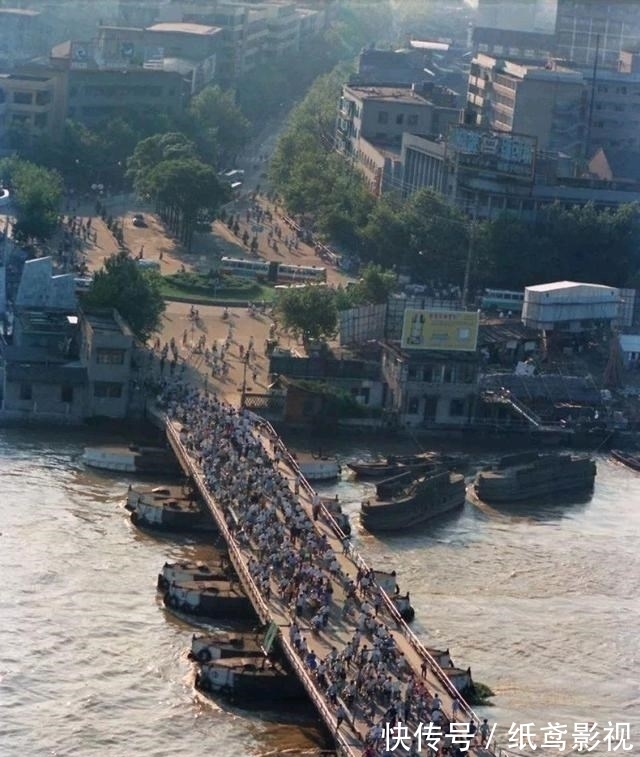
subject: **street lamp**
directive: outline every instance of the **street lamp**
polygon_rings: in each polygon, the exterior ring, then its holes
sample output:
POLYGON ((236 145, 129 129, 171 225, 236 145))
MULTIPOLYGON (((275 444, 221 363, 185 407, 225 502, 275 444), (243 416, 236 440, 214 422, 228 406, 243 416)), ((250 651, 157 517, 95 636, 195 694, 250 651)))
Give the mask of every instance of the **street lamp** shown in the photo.
POLYGON ((243 360, 243 378, 241 390, 241 405, 242 409, 245 405, 246 391, 246 377, 249 360, 249 351, 247 350, 244 355, 243 360))

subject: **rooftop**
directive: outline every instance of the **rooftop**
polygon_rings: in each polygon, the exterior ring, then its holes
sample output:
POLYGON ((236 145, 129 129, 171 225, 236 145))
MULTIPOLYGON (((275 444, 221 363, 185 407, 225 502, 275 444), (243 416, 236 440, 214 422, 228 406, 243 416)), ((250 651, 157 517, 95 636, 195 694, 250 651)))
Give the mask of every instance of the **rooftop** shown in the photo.
POLYGON ((0 15, 10 15, 32 17, 39 16, 40 12, 35 10, 18 8, 0 8, 0 15))
POLYGON ((559 291, 579 287, 599 288, 603 290, 613 290, 613 288, 605 285, 567 281, 560 281, 526 287, 526 291, 543 292, 559 291))
POLYGON ((404 102, 409 103, 424 104, 430 102, 427 98, 408 87, 362 86, 357 86, 349 85, 344 88, 349 91, 361 99, 404 102))
POLYGON ((84 311, 83 314, 85 320, 91 327, 95 331, 99 331, 105 333, 121 334, 127 336, 131 335, 130 329, 115 310, 103 309, 99 310, 84 311))
POLYGON ((193 23, 177 22, 161 22, 148 27, 146 31, 156 32, 177 33, 200 35, 213 35, 220 32, 221 28, 219 27, 193 23))

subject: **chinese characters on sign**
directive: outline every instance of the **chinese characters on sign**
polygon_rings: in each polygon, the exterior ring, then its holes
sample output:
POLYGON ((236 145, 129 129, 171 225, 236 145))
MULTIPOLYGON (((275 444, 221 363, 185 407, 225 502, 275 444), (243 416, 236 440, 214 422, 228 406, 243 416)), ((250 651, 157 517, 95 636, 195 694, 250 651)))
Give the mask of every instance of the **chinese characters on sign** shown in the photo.
POLYGON ((511 175, 529 177, 533 173, 537 143, 534 137, 503 132, 499 132, 459 125, 454 125, 449 132, 448 149, 459 165, 474 168, 484 168, 497 172, 511 175))
MULTIPOLYGON (((534 723, 511 724, 506 734, 506 743, 501 740, 501 747, 526 753, 547 750, 561 754, 590 753, 599 747, 599 752, 616 753, 632 752, 630 723, 614 723, 609 721, 604 725, 587 722, 563 723, 548 723, 537 728, 534 723)), ((404 752, 411 754, 430 753, 435 755, 444 744, 463 752, 467 752, 476 745, 491 750, 497 725, 476 730, 475 724, 452 722, 447 732, 434 723, 423 723, 414 728, 399 722, 394 725, 386 724, 383 731, 386 750, 396 754, 404 752)))
POLYGON ((435 310, 419 310, 408 308, 405 310, 401 342, 402 349, 419 349, 465 351, 473 352, 476 348, 480 315, 476 312, 435 310))

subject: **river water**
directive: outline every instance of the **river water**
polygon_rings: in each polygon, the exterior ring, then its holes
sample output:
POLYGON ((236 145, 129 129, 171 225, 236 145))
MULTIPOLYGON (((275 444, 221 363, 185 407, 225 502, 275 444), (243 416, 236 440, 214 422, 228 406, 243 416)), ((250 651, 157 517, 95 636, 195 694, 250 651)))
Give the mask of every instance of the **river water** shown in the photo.
MULTIPOLYGON (((212 705, 194 694, 186 653, 192 628, 163 612, 155 593, 156 575, 166 559, 214 559, 214 548, 195 540, 162 540, 134 530, 122 505, 130 477, 86 471, 78 459, 84 445, 93 442, 82 435, 48 432, 0 431, 0 753, 1 757, 91 756, 102 757, 193 757, 291 754, 312 749, 322 742, 322 732, 304 712, 289 722, 279 722, 274 715, 212 705)), ((464 511, 436 527, 381 540, 359 531, 357 507, 368 488, 347 480, 324 490, 338 493, 352 516, 355 541, 372 566, 397 570, 402 590, 410 589, 417 616, 415 628, 429 645, 449 647, 457 666, 472 667, 474 677, 495 691, 494 706, 483 711, 503 734, 511 723, 535 723, 534 732, 551 721, 567 725, 567 755, 575 722, 630 723, 633 754, 640 752, 640 476, 603 457, 599 458, 596 488, 591 501, 507 514, 467 505, 464 511)), ((605 754, 608 750, 603 743, 593 753, 605 754)), ((372 452, 365 444, 355 454, 372 452)))

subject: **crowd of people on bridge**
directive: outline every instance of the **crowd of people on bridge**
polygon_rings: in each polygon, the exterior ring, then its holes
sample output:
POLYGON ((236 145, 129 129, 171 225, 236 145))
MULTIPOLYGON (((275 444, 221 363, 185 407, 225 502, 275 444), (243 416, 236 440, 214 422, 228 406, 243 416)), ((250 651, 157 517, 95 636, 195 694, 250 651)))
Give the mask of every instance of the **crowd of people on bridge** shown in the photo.
POLYGON ((440 697, 427 689, 425 665, 421 676, 413 671, 384 620, 379 588, 368 571, 359 569, 354 579, 346 573, 344 560, 332 548, 330 536, 314 522, 313 514, 318 498, 307 491, 306 501, 299 495, 300 477, 285 465, 285 452, 278 438, 271 436, 264 446, 258 433, 261 420, 245 409, 236 409, 220 399, 176 381, 166 382, 159 397, 170 419, 179 422, 181 442, 199 467, 207 487, 223 511, 228 528, 247 557, 247 566, 261 597, 290 613, 289 640, 336 715, 336 728, 352 727, 364 743, 364 757, 419 752, 419 738, 394 749, 389 729, 403 723, 412 731, 424 724, 443 734, 437 745, 439 754, 460 755, 465 751, 445 738, 451 720, 455 721, 461 705, 457 700, 447 718, 440 697), (327 654, 320 654, 336 636, 325 631, 353 629, 342 650, 333 645, 327 654))

